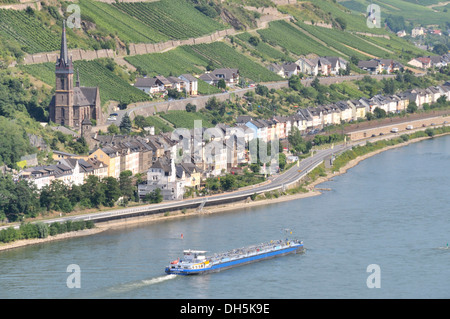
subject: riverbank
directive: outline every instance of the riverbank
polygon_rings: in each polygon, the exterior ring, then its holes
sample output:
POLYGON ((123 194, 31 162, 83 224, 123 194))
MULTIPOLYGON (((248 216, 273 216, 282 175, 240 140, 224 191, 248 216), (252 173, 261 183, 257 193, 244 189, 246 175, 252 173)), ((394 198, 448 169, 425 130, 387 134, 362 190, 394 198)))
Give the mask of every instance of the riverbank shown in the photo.
POLYGON ((320 177, 305 186, 308 192, 301 192, 291 195, 283 195, 276 198, 242 201, 228 204, 206 207, 201 210, 193 209, 189 209, 185 211, 178 211, 123 219, 117 221, 105 222, 96 224, 96 228, 79 231, 66 233, 41 239, 36 239, 20 240, 5 244, 0 244, 0 252, 2 251, 35 244, 47 243, 47 242, 97 234, 106 230, 111 229, 136 226, 137 224, 166 221, 181 218, 191 217, 209 214, 222 213, 278 203, 316 196, 322 194, 322 190, 316 187, 319 185, 335 177, 345 173, 350 169, 366 159, 376 155, 382 152, 416 143, 431 138, 449 135, 450 133, 443 133, 445 134, 436 135, 432 137, 422 137, 413 139, 394 145, 385 147, 358 157, 350 161, 343 166, 336 172, 327 172, 326 176, 320 177))

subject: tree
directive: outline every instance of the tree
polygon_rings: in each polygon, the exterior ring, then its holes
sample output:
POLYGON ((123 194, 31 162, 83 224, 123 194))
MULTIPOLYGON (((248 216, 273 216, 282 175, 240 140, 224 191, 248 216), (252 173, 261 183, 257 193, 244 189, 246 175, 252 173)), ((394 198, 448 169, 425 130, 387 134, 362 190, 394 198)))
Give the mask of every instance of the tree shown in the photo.
POLYGON ((110 125, 109 125, 107 129, 108 133, 116 135, 120 133, 120 131, 116 124, 112 124, 110 125))
POLYGON ((145 117, 141 115, 136 115, 134 119, 134 122, 136 126, 142 129, 147 126, 147 121, 145 117))
POLYGON ((446 45, 442 43, 437 43, 439 44, 434 45, 433 50, 432 52, 438 55, 443 55, 447 53, 449 49, 446 45))
POLYGON ((21 220, 22 217, 36 217, 40 210, 39 193, 34 183, 22 179, 16 182, 14 181, 10 175, 0 175, 0 219, 8 219, 9 222, 21 220))
POLYGON ((87 154, 89 151, 89 147, 84 137, 81 137, 76 140, 77 141, 72 141, 69 143, 69 147, 72 148, 73 152, 77 154, 87 154))
POLYGON ((296 75, 294 75, 289 78, 288 83, 289 87, 296 91, 300 91, 304 87, 301 82, 300 77, 296 75))
POLYGON ((306 142, 304 141, 298 128, 294 126, 289 133, 288 138, 288 140, 292 149, 293 149, 297 152, 299 152, 304 154, 309 152, 312 147, 312 143, 310 141, 306 142))
POLYGON ((210 60, 206 68, 207 71, 213 71, 215 69, 214 64, 211 60, 210 60))
POLYGON ((256 46, 258 45, 260 41, 259 37, 253 36, 251 36, 248 41, 251 45, 256 46))
POLYGON ((258 174, 260 171, 261 166, 258 164, 254 163, 249 166, 249 167, 252 172, 256 174, 258 174))
POLYGON ((119 126, 121 132, 127 134, 131 132, 132 124, 130 119, 128 113, 125 113, 119 126))
POLYGON ((413 101, 412 101, 408 104, 407 108, 407 112, 410 113, 415 113, 418 109, 418 108, 417 104, 413 101))
POLYGON ((129 170, 125 170, 120 173, 119 180, 119 184, 121 195, 127 198, 128 199, 132 198, 134 194, 134 188, 131 176, 132 176, 132 172, 129 170))
POLYGON ((187 103, 185 108, 187 112, 192 112, 192 113, 196 112, 196 105, 190 104, 192 103, 187 103))
POLYGON ((85 182, 81 187, 85 198, 88 200, 89 207, 98 207, 105 202, 105 191, 103 185, 100 181, 99 177, 93 175, 89 175, 85 182))
POLYGON ((268 90, 267 86, 262 85, 258 84, 256 87, 255 91, 258 95, 265 96, 267 97, 269 94, 269 88, 268 90))
POLYGON ((40 194, 40 205, 46 208, 47 211, 53 210, 57 211, 61 211, 67 213, 73 211, 73 205, 68 196, 69 191, 69 187, 60 180, 53 180, 50 185, 47 185, 42 188, 40 194))
POLYGON ((146 194, 144 198, 143 197, 144 202, 157 203, 159 203, 163 201, 163 197, 161 193, 161 189, 157 188, 155 190, 146 194))
POLYGON ((218 110, 220 106, 220 104, 216 97, 214 96, 210 98, 209 98, 205 105, 205 108, 208 110, 215 111, 213 110, 218 110))
POLYGON ((383 86, 383 92, 386 94, 391 95, 395 93, 395 83, 393 79, 387 79, 389 80, 384 79, 382 80, 383 86))
POLYGON ((279 166, 280 170, 284 170, 284 169, 286 165, 286 155, 284 153, 280 152, 279 155, 279 166))
POLYGON ((387 114, 385 110, 378 107, 376 107, 373 111, 374 116, 378 119, 386 118, 387 114))
POLYGON ((103 199, 102 204, 106 206, 112 207, 119 198, 121 194, 121 191, 119 183, 116 178, 110 176, 103 179, 100 188, 101 186, 104 190, 104 195, 103 199))
POLYGON ((222 176, 220 182, 220 186, 222 190, 227 191, 235 189, 237 187, 237 183, 236 178, 235 176, 231 174, 226 174, 228 175, 222 176))
POLYGON ((341 17, 337 17, 335 20, 338 25, 339 25, 342 30, 345 30, 347 26, 347 22, 342 18, 341 17))
POLYGON ((224 79, 220 79, 217 84, 217 87, 222 89, 226 89, 226 83, 224 79))

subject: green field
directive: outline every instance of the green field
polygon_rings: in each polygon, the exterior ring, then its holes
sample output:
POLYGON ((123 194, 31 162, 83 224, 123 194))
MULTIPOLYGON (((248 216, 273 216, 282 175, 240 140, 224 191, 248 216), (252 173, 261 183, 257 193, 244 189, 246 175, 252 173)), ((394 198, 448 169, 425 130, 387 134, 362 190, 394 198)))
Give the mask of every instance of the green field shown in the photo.
MULTIPOLYGON (((130 103, 149 100, 149 96, 145 93, 133 87, 125 80, 118 76, 110 70, 102 63, 101 59, 90 61, 74 61, 74 70, 79 69, 80 78, 82 86, 90 86, 94 87, 98 86, 100 90, 101 101, 103 105, 110 100, 117 101, 128 104, 130 103)), ((44 64, 25 65, 20 67, 20 68, 33 76, 54 87, 55 83, 55 67, 54 63, 42 63, 44 64)))
POLYGON ((168 40, 168 37, 160 33, 154 32, 144 23, 123 12, 111 5, 97 1, 87 0, 79 0, 82 16, 88 16, 91 20, 95 22, 97 28, 100 28, 118 36, 122 41, 134 43, 145 42, 160 42, 168 40))
POLYGON ((249 43, 249 39, 254 36, 247 32, 239 34, 235 37, 242 41, 241 45, 247 49, 253 55, 261 57, 262 59, 271 60, 287 60, 289 59, 288 55, 281 50, 274 47, 260 40, 256 46, 249 43))
POLYGON ((135 18, 146 25, 150 28, 149 33, 158 33, 163 35, 170 39, 184 39, 201 36, 207 34, 213 33, 217 30, 224 29, 225 25, 219 23, 209 18, 201 13, 185 0, 162 0, 154 2, 126 3, 119 2, 112 5, 128 15, 135 18))
POLYGON ((9 40, 17 41, 25 52, 32 53, 53 51, 58 49, 60 45, 60 37, 56 36, 56 33, 53 33, 35 17, 28 14, 24 11, 0 9, 0 37, 9 40))
POLYGON ((435 10, 427 6, 446 1, 430 0, 419 1, 411 0, 376 0, 372 1, 366 0, 351 0, 341 2, 342 5, 356 12, 365 12, 368 5, 372 3, 380 6, 382 20, 389 15, 402 16, 406 20, 416 25, 425 24, 423 25, 438 24, 442 25, 450 21, 450 14, 436 9, 441 8, 436 6, 435 10))
POLYGON ((349 32, 336 29, 331 29, 307 25, 300 22, 296 23, 311 34, 343 53, 349 56, 353 55, 361 59, 367 59, 369 55, 374 55, 380 58, 386 58, 393 56, 390 53, 364 40, 358 36, 350 33, 349 32), (369 54, 365 55, 357 52, 356 50, 358 50, 369 54), (357 49, 353 51, 351 48, 357 49))
POLYGON ((293 54, 299 56, 314 53, 320 56, 329 56, 338 54, 335 51, 324 46, 305 34, 290 23, 283 21, 275 21, 270 23, 270 27, 266 29, 262 29, 257 31, 265 42, 272 45, 277 45, 284 48, 293 54))
POLYGON ((209 128, 214 126, 206 116, 201 113, 197 112, 175 111, 168 111, 168 113, 161 114, 160 116, 171 123, 177 128, 183 128, 190 129, 194 128, 194 120, 201 120, 202 127, 209 128))

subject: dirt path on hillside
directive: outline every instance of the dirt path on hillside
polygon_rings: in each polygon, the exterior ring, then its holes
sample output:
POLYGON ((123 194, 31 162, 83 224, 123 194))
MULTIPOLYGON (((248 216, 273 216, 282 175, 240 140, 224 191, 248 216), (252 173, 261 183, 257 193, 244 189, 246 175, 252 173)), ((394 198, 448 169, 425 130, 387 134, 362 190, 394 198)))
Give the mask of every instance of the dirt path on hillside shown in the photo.
POLYGON ((426 7, 431 8, 435 7, 446 6, 448 4, 450 4, 450 1, 445 1, 447 2, 440 2, 436 4, 432 4, 426 7))
POLYGON ((347 47, 348 47, 348 48, 353 50, 357 52, 372 58, 377 59, 378 59, 378 57, 362 51, 357 49, 345 44, 342 44, 347 47))

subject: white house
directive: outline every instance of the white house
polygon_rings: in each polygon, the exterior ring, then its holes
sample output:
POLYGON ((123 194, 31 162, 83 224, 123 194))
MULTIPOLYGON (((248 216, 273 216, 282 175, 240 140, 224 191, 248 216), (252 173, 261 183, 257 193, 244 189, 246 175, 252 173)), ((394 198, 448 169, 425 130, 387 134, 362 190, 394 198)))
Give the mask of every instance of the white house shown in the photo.
POLYGON ((198 95, 198 79, 192 75, 190 74, 183 74, 178 77, 183 81, 184 81, 184 87, 188 95, 198 95))

